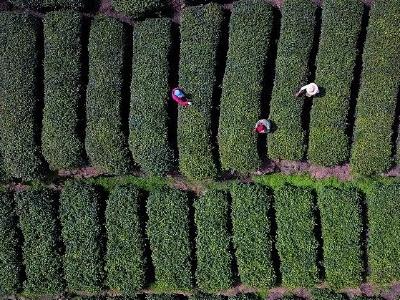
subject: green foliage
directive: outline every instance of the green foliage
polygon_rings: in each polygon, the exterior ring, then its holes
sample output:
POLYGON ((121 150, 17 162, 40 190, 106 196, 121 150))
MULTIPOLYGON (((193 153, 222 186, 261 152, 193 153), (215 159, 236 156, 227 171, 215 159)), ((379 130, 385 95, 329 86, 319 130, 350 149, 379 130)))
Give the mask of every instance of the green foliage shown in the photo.
POLYGON ((232 186, 231 192, 232 194, 232 219, 234 236, 233 237, 241 282, 248 287, 259 288, 267 288, 273 285, 275 277, 271 260, 272 241, 270 235, 270 223, 268 218, 268 214, 271 198, 271 193, 269 189, 256 185, 237 184, 232 186))
POLYGON ((89 2, 92 6, 92 2, 97 2, 97 0, 9 0, 12 4, 18 7, 38 9, 49 8, 64 8, 81 9, 89 6, 89 2))
POLYGON ((270 158, 276 159, 301 160, 304 154, 304 133, 302 127, 302 116, 303 100, 308 102, 308 99, 300 98, 296 98, 294 95, 303 84, 307 83, 307 78, 309 74, 308 63, 309 58, 313 44, 314 31, 316 7, 313 1, 301 0, 284 1, 282 9, 281 31, 278 46, 276 65, 276 73, 270 106, 270 118, 277 128, 275 132, 268 137, 268 151, 270 158))
POLYGON ((260 300, 260 296, 259 298, 256 294, 249 293, 247 294, 238 294, 235 296, 228 297, 229 300, 260 300))
POLYGON ((192 300, 222 300, 224 299, 223 296, 219 295, 211 294, 198 293, 196 293, 194 294, 187 299, 192 300))
POLYGON ((196 278, 197 284, 200 289, 207 292, 214 293, 229 289, 232 285, 232 280, 233 276, 231 268, 232 258, 229 250, 230 242, 230 238, 228 230, 228 194, 222 191, 211 191, 207 192, 195 202, 195 222, 197 227, 196 246, 196 255, 197 259, 196 278))
POLYGON ((316 253, 317 245, 313 232, 314 228, 313 209, 313 195, 311 189, 286 185, 275 190, 275 204, 277 227, 277 241, 276 246, 279 253, 281 263, 282 285, 286 287, 312 287, 317 281, 316 253))
POLYGON ((37 34, 39 21, 33 17, 12 12, 0 12, 0 125, 1 149, 6 173, 12 177, 27 179, 32 179, 40 175, 41 163, 39 149, 36 142, 36 131, 38 130, 35 117, 38 102, 36 85, 37 81, 37 68, 39 67, 37 46, 39 47, 37 34))
POLYGON ((392 128, 394 120, 399 83, 398 79, 400 66, 400 13, 400 2, 396 0, 389 0, 385 1, 375 1, 371 9, 368 30, 364 50, 362 80, 356 110, 356 118, 351 163, 352 170, 355 174, 364 175, 379 174, 388 170, 393 165, 392 150, 392 128))
POLYGON ((60 215, 62 226, 62 237, 66 248, 66 252, 64 256, 64 270, 68 288, 69 291, 74 291, 99 292, 102 286, 103 276, 103 264, 100 250, 102 243, 101 229, 99 217, 99 207, 100 195, 93 186, 82 182, 72 182, 67 182, 61 194, 60 201, 60 215))
POLYGON ((161 9, 165 8, 168 4, 168 0, 112 0, 112 5, 115 10, 122 13, 135 17, 140 17, 147 13, 159 12, 161 9))
POLYGON ((181 191, 164 188, 150 193, 147 204, 148 221, 147 226, 147 232, 150 242, 150 246, 152 253, 152 258, 155 269, 156 284, 159 289, 167 289, 170 291, 190 291, 192 287, 191 263, 190 258, 191 251, 189 237, 189 226, 188 219, 189 215, 188 196, 181 191))
POLYGON ((368 261, 370 270, 369 281, 375 284, 388 285, 392 282, 400 281, 400 241, 399 237, 400 231, 400 213, 399 206, 400 184, 394 184, 390 185, 378 185, 367 195, 368 211, 368 225, 369 229, 368 234, 368 261))
POLYGON ((108 173, 117 174, 127 174, 131 169, 131 159, 127 143, 127 139, 124 135, 122 128, 121 113, 121 103, 123 95, 123 90, 124 80, 123 76, 124 64, 124 55, 126 55, 127 47, 126 41, 127 35, 126 27, 118 21, 107 17, 101 16, 95 18, 92 22, 89 41, 89 81, 87 89, 87 108, 86 149, 91 162, 94 166, 108 173))
POLYGON ((169 67, 168 56, 171 49, 171 20, 164 18, 159 19, 151 19, 140 23, 135 26, 133 41, 133 67, 131 88, 130 131, 129 142, 131 151, 134 159, 141 167, 144 172, 151 175, 156 175, 163 176, 170 170, 174 164, 173 159, 173 152, 168 143, 168 139, 167 134, 168 130, 167 125, 168 120, 167 103, 169 100, 169 88, 168 79, 169 67))
POLYGON ((349 138, 347 134, 347 118, 350 106, 350 97, 357 50, 357 42, 361 27, 363 12, 363 3, 357 0, 340 1, 332 0, 327 0, 323 2, 322 17, 322 29, 316 65, 317 66, 316 79, 317 84, 325 90, 326 96, 315 98, 311 112, 310 133, 308 156, 309 161, 315 164, 326 166, 333 166, 349 161, 349 138))
POLYGON ((146 296, 146 300, 178 300, 179 297, 174 295, 168 294, 147 294, 146 296))
POLYGON ((18 243, 16 231, 16 215, 12 196, 8 193, 1 192, 0 195, 0 269, 0 296, 14 294, 20 290, 21 286, 20 278, 21 264, 18 258, 18 243))
POLYGON ((221 112, 219 122, 219 145, 222 168, 234 170, 240 172, 249 172, 257 168, 260 163, 257 151, 257 136, 252 130, 259 117, 264 71, 270 41, 269 38, 272 27, 272 7, 263 0, 245 0, 236 2, 234 4, 230 21, 229 42, 229 47, 221 100, 221 112))
POLYGON ((57 213, 54 200, 56 196, 54 193, 44 190, 40 191, 31 189, 31 190, 16 193, 15 200, 18 206, 18 212, 22 233, 24 238, 23 253, 24 262, 27 279, 24 285, 24 292, 29 295, 49 295, 61 293, 64 289, 64 285, 62 273, 62 262, 57 245, 59 238, 56 226, 57 213))
POLYGON ((145 275, 144 266, 144 242, 141 230, 139 215, 139 190, 132 186, 119 186, 114 189, 109 196, 106 211, 107 245, 107 259, 106 266, 108 287, 115 291, 119 292, 126 295, 133 295, 144 286, 144 279, 145 275))
POLYGON ((347 299, 344 295, 337 293, 334 292, 328 289, 313 289, 311 293, 311 299, 314 300, 343 300, 347 299))
POLYGON ((213 108, 213 94, 216 83, 217 49, 222 35, 221 28, 223 20, 222 6, 215 4, 210 4, 205 6, 189 7, 182 11, 182 19, 180 28, 181 32, 180 64, 179 73, 180 85, 190 96, 194 106, 188 107, 179 107, 178 130, 179 164, 181 173, 191 179, 200 180, 217 176, 217 170, 213 155, 212 142, 212 110, 218 108, 213 108))
POLYGON ((319 190, 318 197, 318 202, 321 215, 323 246, 325 271, 326 275, 325 281, 333 288, 338 289, 349 287, 358 287, 361 282, 362 265, 360 243, 360 235, 362 231, 362 225, 359 193, 354 189, 344 189, 330 188, 326 187, 319 190))
POLYGON ((44 20, 45 53, 44 66, 44 79, 45 104, 43 114, 42 143, 43 154, 52 169, 65 169, 79 167, 82 163, 82 158, 84 147, 82 139, 79 137, 78 128, 80 122, 78 112, 82 98, 81 75, 81 65, 82 45, 81 36, 82 18, 79 13, 71 11, 57 11, 46 14, 44 20))

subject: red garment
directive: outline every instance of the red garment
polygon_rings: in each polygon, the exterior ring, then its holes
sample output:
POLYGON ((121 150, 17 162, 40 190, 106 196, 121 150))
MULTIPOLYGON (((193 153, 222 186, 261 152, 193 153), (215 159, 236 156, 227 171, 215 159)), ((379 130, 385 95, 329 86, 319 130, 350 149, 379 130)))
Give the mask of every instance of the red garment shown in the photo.
POLYGON ((180 98, 175 95, 174 92, 180 88, 176 88, 172 90, 172 98, 178 105, 183 106, 188 106, 189 104, 189 102, 187 98, 186 97, 180 98))
POLYGON ((256 132, 262 134, 266 133, 267 128, 262 124, 259 124, 255 129, 256 132))

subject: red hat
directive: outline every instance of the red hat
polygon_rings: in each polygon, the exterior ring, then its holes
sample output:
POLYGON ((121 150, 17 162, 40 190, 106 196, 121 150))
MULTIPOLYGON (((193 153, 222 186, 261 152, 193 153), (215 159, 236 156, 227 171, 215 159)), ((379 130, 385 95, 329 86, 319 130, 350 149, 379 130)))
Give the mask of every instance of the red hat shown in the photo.
POLYGON ((259 124, 258 126, 257 124, 256 131, 259 133, 265 133, 266 131, 266 129, 264 125, 263 124, 259 124))

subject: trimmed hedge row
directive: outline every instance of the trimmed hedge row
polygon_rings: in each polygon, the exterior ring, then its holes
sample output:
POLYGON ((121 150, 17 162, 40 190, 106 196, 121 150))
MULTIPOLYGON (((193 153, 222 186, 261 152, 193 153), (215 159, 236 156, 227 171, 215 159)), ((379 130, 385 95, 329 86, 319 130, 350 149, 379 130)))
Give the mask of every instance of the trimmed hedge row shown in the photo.
POLYGON ((265 65, 270 41, 269 37, 272 30, 272 6, 262 0, 245 0, 234 3, 230 21, 229 38, 229 47, 221 100, 221 112, 219 122, 219 145, 222 168, 242 172, 248 172, 258 168, 260 161, 257 151, 257 135, 252 131, 260 113, 260 104, 265 65))
POLYGON ((316 83, 325 90, 326 96, 315 98, 311 112, 310 131, 308 154, 309 161, 317 165, 330 166, 341 164, 348 161, 350 153, 349 145, 349 138, 347 134, 347 119, 350 106, 350 97, 357 50, 357 43, 363 16, 363 3, 358 0, 341 1, 327 0, 323 2, 322 19, 322 28, 316 65, 317 66, 316 83))
POLYGON ((370 270, 369 281, 376 284, 387 285, 392 282, 400 281, 400 241, 399 237, 400 229, 400 213, 399 206, 400 184, 394 184, 385 186, 378 186, 370 191, 367 196, 368 210, 368 261, 370 270))
POLYGON ((90 2, 97 2, 97 0, 9 0, 9 2, 16 6, 21 7, 26 7, 35 9, 50 8, 54 9, 55 8, 65 8, 82 9, 90 5, 88 4, 94 5, 90 2))
POLYGON ((103 276, 103 263, 101 257, 101 250, 102 242, 101 229, 99 217, 99 209, 100 195, 93 186, 82 182, 67 182, 61 194, 60 200, 61 204, 60 209, 60 215, 62 227, 62 236, 66 250, 64 257, 64 269, 68 290, 73 291, 99 292, 102 288, 103 276))
POLYGON ((222 191, 209 191, 195 201, 195 222, 197 227, 196 246, 196 253, 197 261, 196 276, 197 286, 203 291, 211 293, 215 293, 220 291, 229 289, 232 285, 233 281, 233 276, 231 267, 232 261, 232 257, 230 253, 230 238, 228 230, 229 206, 227 193, 222 191))
POLYGON ((271 259, 272 243, 270 232, 270 223, 268 217, 268 212, 271 200, 271 194, 268 188, 255 185, 250 185, 238 184, 233 186, 231 190, 232 196, 232 209, 233 237, 241 282, 248 287, 257 288, 268 288, 273 286, 275 278, 271 259))
POLYGON ((155 175, 162 176, 172 169, 174 162, 174 154, 168 143, 168 139, 167 134, 168 130, 167 125, 168 120, 167 105, 169 98, 169 90, 168 79, 169 67, 168 56, 170 51, 172 39, 171 34, 171 20, 162 18, 160 19, 153 19, 142 22, 135 26, 133 41, 133 66, 131 88, 130 130, 129 143, 134 160, 139 164, 144 172, 150 175, 155 175))
POLYGON ((356 116, 351 163, 352 171, 356 174, 367 175, 378 174, 386 171, 393 165, 392 148, 392 128, 394 121, 396 103, 399 85, 400 54, 399 50, 400 46, 400 17, 399 13, 400 7, 400 2, 396 0, 389 0, 385 1, 375 1, 372 6, 363 57, 363 67, 362 80, 356 110, 356 116))
POLYGON ((318 277, 316 262, 316 256, 317 242, 314 235, 313 200, 313 195, 311 189, 297 187, 289 185, 286 185, 275 190, 275 199, 276 219, 278 228, 277 231, 277 241, 276 246, 280 257, 282 278, 282 285, 286 287, 310 287, 316 284, 318 277))
POLYGON ((24 284, 24 292, 33 296, 60 294, 64 289, 64 285, 62 267, 62 260, 58 248, 58 244, 59 238, 56 226, 57 214, 54 201, 55 195, 49 191, 43 190, 39 191, 35 190, 27 191, 15 193, 15 200, 18 206, 18 212, 22 233, 24 238, 23 253, 25 271, 27 278, 24 284))
POLYGON ((45 104, 43 113, 42 142, 42 148, 43 154, 52 169, 66 169, 81 166, 84 149, 84 144, 82 139, 79 135, 78 128, 80 122, 78 112, 81 107, 80 102, 82 101, 81 70, 82 41, 81 38, 82 18, 79 13, 71 11, 60 11, 47 13, 44 18, 44 34, 45 40, 44 79, 45 104))
POLYGON ((336 293, 328 289, 315 289, 312 291, 311 298, 313 300, 344 300, 348 298, 342 294, 336 293))
POLYGON ((114 189, 109 196, 106 211, 107 245, 106 267, 108 288, 126 295, 134 295, 139 289, 143 288, 145 281, 144 258, 144 238, 141 231, 141 222, 139 218, 139 190, 132 186, 119 186, 114 189))
POLYGON ((13 197, 8 193, 0 192, 0 270, 0 296, 14 294, 20 291, 21 287, 20 277, 21 267, 21 263, 18 259, 18 254, 19 250, 16 229, 17 225, 13 197))
POLYGON ((189 225, 188 221, 189 215, 189 200, 187 195, 181 191, 164 188, 150 193, 147 204, 148 221, 147 226, 147 232, 150 242, 150 246, 152 253, 152 258, 155 269, 156 285, 161 289, 171 291, 189 291, 192 287, 191 261, 190 257, 191 253, 189 237, 189 225))
POLYGON ((140 17, 147 13, 158 12, 169 5, 167 0, 112 0, 112 5, 115 10, 122 13, 129 15, 133 17, 140 17))
POLYGON ((303 101, 309 101, 309 99, 301 98, 296 98, 294 95, 301 86, 307 82, 307 78, 309 74, 308 62, 313 43, 316 7, 313 1, 303 0, 293 0, 289 1, 285 1, 282 8, 282 17, 276 64, 276 73, 270 106, 270 118, 278 129, 268 137, 268 153, 270 158, 275 159, 302 160, 305 151, 304 140, 304 132, 302 128, 302 119, 303 101))
POLYGON ((218 109, 213 107, 213 94, 216 84, 217 49, 222 35, 221 28, 224 17, 221 5, 213 3, 205 6, 190 7, 182 11, 182 19, 180 28, 181 34, 180 65, 179 71, 180 85, 189 94, 193 102, 193 107, 179 108, 178 129, 179 164, 181 173, 191 179, 199 180, 217 176, 217 170, 213 155, 212 136, 212 109, 218 109))
POLYGON ((321 189, 318 194, 318 202, 321 214, 323 246, 325 274, 326 276, 325 281, 332 287, 338 289, 349 287, 358 287, 361 282, 362 267, 360 241, 360 237, 362 230, 360 199, 359 193, 354 189, 349 190, 325 187, 321 189))
POLYGON ((39 48, 37 32, 39 28, 39 20, 33 17, 12 12, 0 12, 0 123, 1 149, 7 174, 12 177, 27 179, 32 179, 40 175, 41 162, 39 150, 36 140, 37 123, 35 118, 38 102, 38 92, 36 87, 37 79, 37 71, 39 67, 39 61, 37 48, 39 48))
POLYGON ((87 108, 86 149, 91 162, 94 166, 108 173, 117 174, 127 174, 131 169, 132 165, 131 157, 128 149, 127 140, 123 133, 121 116, 124 78, 123 79, 124 65, 124 55, 126 55, 127 47, 126 41, 127 33, 125 25, 117 20, 107 17, 101 16, 95 18, 92 22, 89 41, 89 81, 87 89, 87 108))

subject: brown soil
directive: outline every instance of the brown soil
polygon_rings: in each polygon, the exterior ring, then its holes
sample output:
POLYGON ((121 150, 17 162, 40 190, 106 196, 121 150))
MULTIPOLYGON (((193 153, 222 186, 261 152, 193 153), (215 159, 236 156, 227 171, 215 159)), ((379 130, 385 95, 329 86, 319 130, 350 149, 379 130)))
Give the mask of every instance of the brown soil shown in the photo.
POLYGON ((322 179, 332 177, 336 178, 343 181, 347 181, 353 179, 350 170, 350 166, 347 164, 339 166, 329 167, 323 167, 309 164, 308 162, 295 161, 283 160, 276 160, 274 161, 270 161, 256 172, 255 174, 258 175, 268 174, 278 172, 288 175, 306 173, 313 177, 317 179, 322 179))
POLYGON ((257 291, 257 289, 247 287, 244 285, 240 284, 228 290, 227 290, 220 293, 218 294, 221 295, 229 297, 232 297, 238 294, 249 293, 256 293, 257 291))
POLYGON ((105 173, 93 167, 85 167, 87 168, 83 168, 71 170, 59 170, 58 172, 58 176, 63 177, 73 177, 79 179, 86 178, 97 177, 104 174, 105 173))
POLYGON ((121 21, 122 22, 132 25, 134 24, 133 20, 129 17, 116 11, 112 8, 112 0, 102 0, 101 3, 99 10, 99 13, 115 18, 121 21))

